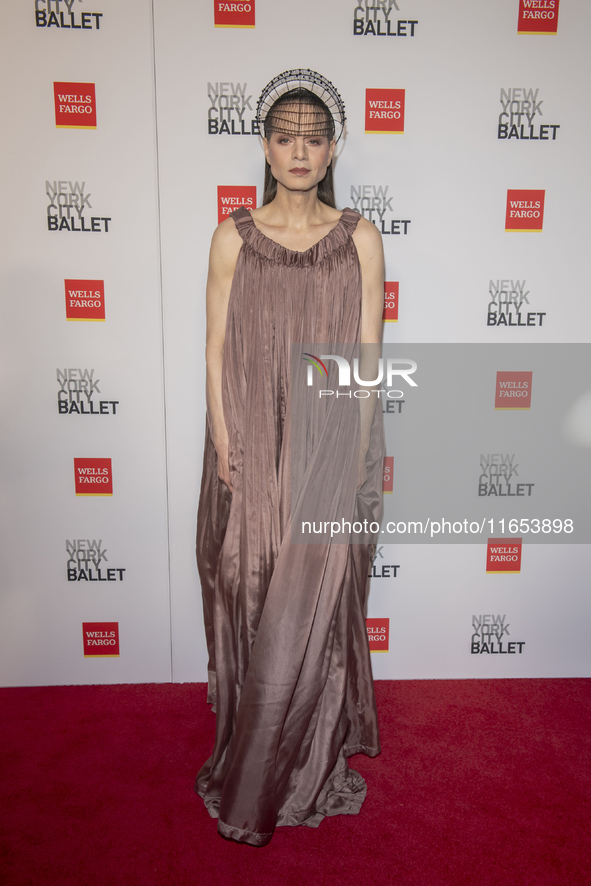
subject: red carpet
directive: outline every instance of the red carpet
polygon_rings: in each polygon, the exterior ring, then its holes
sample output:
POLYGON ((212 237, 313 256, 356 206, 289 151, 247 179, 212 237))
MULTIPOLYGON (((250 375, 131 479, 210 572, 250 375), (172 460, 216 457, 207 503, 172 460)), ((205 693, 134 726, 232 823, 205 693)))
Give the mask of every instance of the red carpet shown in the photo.
POLYGON ((2 886, 184 886, 190 884, 277 886, 365 886, 574 886, 591 884, 591 680, 538 680, 377 682, 377 692, 384 751, 378 759, 353 758, 369 785, 368 798, 359 816, 326 819, 318 829, 279 828, 269 846, 259 849, 222 840, 192 787, 196 771, 210 752, 215 718, 205 705, 205 684, 135 685, 0 689, 4 725, 2 745, 3 770, 2 886))

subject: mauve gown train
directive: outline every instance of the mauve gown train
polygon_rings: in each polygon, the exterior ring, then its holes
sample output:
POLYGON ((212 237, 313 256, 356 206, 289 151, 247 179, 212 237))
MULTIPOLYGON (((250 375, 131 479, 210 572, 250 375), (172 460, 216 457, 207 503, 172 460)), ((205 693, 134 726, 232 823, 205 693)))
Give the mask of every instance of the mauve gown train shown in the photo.
POLYGON ((290 251, 258 231, 249 212, 241 207, 232 216, 243 242, 237 261, 228 307, 222 385, 224 414, 229 434, 229 460, 234 494, 217 478, 217 456, 208 429, 198 517, 197 548, 209 657, 208 701, 216 707, 216 734, 214 751, 197 776, 196 787, 223 836, 261 846, 270 840, 276 825, 318 825, 324 816, 358 813, 367 792, 363 777, 348 767, 347 758, 356 753, 378 755, 380 748, 365 617, 369 548, 367 544, 294 544, 291 540, 291 510, 320 488, 331 488, 360 515, 375 519, 381 503, 381 433, 375 434, 366 459, 368 478, 357 494, 357 456, 346 434, 319 412, 312 430, 295 428, 300 445, 292 448, 291 342, 359 343, 361 313, 361 273, 353 235, 360 215, 347 208, 329 234, 305 252, 290 251))

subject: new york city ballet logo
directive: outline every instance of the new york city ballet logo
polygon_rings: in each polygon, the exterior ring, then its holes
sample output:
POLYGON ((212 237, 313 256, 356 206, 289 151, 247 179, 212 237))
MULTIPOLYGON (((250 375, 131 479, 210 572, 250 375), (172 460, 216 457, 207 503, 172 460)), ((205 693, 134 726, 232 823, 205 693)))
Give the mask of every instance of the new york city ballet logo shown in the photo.
POLYGON ((67 321, 105 321, 105 303, 104 280, 97 280, 64 279, 66 315, 67 321))
POLYGON ((207 90, 209 103, 208 112, 208 135, 259 135, 259 127, 254 115, 253 94, 249 92, 247 83, 224 81, 216 81, 207 83, 207 90))
POLYGON ((384 287, 384 305, 382 318, 383 322, 398 322, 399 296, 399 282, 385 282, 384 287))
POLYGON ((58 413, 70 415, 116 415, 119 401, 100 397, 102 392, 99 386, 100 379, 95 378, 95 368, 59 368, 56 370, 58 387, 57 397, 58 413))
POLYGON ((495 410, 528 410, 531 406, 532 384, 533 373, 529 371, 498 371, 496 375, 495 410))
POLYGON ((530 298, 530 290, 526 288, 526 279, 489 279, 487 315, 486 326, 530 328, 538 326, 542 326, 547 313, 531 310, 530 298))
POLYGON ((360 36, 415 37, 418 20, 396 18, 393 11, 400 12, 398 0, 354 0, 353 35, 360 36))
POLYGON ((515 453, 482 453, 480 457, 480 472, 478 478, 478 497, 531 497, 535 484, 531 482, 525 482, 520 475, 520 465, 516 460, 515 453))
POLYGON ((83 582, 81 586, 92 587, 92 583, 111 582, 123 582, 126 568, 112 566, 107 555, 107 548, 103 546, 103 539, 72 538, 65 541, 67 555, 66 572, 68 582, 83 582))
POLYGON ((119 638, 119 627, 118 622, 88 622, 82 624, 84 657, 120 657, 119 638))
POLYGON ((389 651, 389 618, 366 618, 366 627, 370 652, 380 652, 384 653, 389 651))
MULTIPOLYGON (((99 30, 103 13, 89 12, 81 12, 73 8, 77 0, 33 0, 36 27, 50 29, 54 27, 72 32, 87 30, 99 30)), ((78 0, 79 4, 83 0, 78 0)))
POLYGON ((519 0, 518 30, 518 34, 557 34, 558 24, 559 0, 519 0))
POLYGON ((509 141, 513 139, 535 142, 539 142, 556 139, 560 124, 551 124, 541 120, 544 115, 542 108, 544 101, 539 98, 539 89, 525 88, 518 88, 501 88, 500 95, 501 110, 498 119, 497 138, 509 141))
POLYGON ((389 185, 361 185, 351 185, 350 190, 351 207, 377 226, 381 233, 385 235, 408 235, 411 220, 396 218, 394 212, 392 204, 393 197, 389 195, 389 185))
POLYGON ((63 82, 54 82, 54 99, 56 128, 97 129, 97 116, 95 90, 95 83, 63 82))
POLYGON ((111 458, 74 458, 75 488, 76 496, 113 496, 113 491, 111 458))
POLYGON ((218 213, 218 223, 224 220, 232 213, 242 205, 249 210, 256 208, 256 186, 218 186, 217 191, 218 213))
POLYGON ((525 641, 509 641, 510 632, 506 614, 480 614, 472 616, 471 647, 471 654, 501 655, 522 654, 525 641))
POLYGON ((89 214, 93 209, 93 205, 90 201, 91 194, 86 190, 86 181, 56 180, 45 180, 45 191, 49 202, 46 209, 47 223, 47 230, 53 232, 73 232, 108 233, 110 229, 111 217, 107 217, 89 214))
POLYGON ((214 21, 215 27, 226 28, 255 28, 255 0, 214 0, 214 21))
POLYGON ((525 190, 521 189, 515 190, 507 190, 505 232, 541 232, 543 228, 544 207, 545 199, 545 190, 525 190))
MULTIPOLYGON (((381 545, 376 548, 372 561, 368 578, 380 579, 385 578, 397 578, 400 565, 398 564, 393 564, 381 563, 380 561, 385 559, 383 552, 385 546, 381 545)), ((389 550, 392 546, 387 546, 389 550)))
POLYGON ((365 130, 366 134, 395 133, 400 134, 404 132, 405 96, 405 89, 368 89, 366 90, 365 111, 365 130))
POLYGON ((516 574, 521 572, 521 565, 522 538, 489 538, 487 544, 486 569, 487 574, 516 574))

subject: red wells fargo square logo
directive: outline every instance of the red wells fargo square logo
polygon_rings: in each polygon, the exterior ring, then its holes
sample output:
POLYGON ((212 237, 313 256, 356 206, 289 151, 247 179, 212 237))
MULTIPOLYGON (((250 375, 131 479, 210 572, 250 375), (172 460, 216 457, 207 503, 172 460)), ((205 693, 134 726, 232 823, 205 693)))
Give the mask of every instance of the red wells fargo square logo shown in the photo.
POLYGON ((66 316, 68 321, 105 321, 104 280, 73 280, 65 279, 65 288, 66 316))
POLYGON ((74 458, 75 482, 75 491, 77 496, 113 496, 112 479, 112 466, 110 458, 74 458))
POLYGON ((97 119, 95 89, 95 83, 82 83, 54 82, 54 93, 56 128, 70 128, 97 129, 97 119))
POLYGON ((518 34, 556 34, 558 25, 559 0, 519 0, 518 34))
POLYGON ((488 538, 487 549, 486 570, 487 574, 491 573, 519 573, 521 569, 522 538, 488 538))
POLYGON ((382 490, 384 494, 391 494, 393 491, 393 468, 394 456, 384 456, 383 461, 383 483, 382 490))
POLYGON ((117 622, 91 622, 93 623, 82 623, 83 635, 83 639, 84 657, 118 657, 120 654, 119 643, 119 627, 117 622))
POLYGON ((388 133, 404 133, 405 89, 368 89, 366 91, 365 122, 365 132, 369 134, 388 133))
POLYGON ((255 0, 218 0, 214 0, 214 27, 255 28, 255 0))
POLYGON ((541 232, 543 228, 545 190, 507 190, 507 195, 505 232, 541 232))
POLYGON ((498 371, 496 376, 495 409, 500 410, 526 410, 531 408, 532 381, 533 373, 529 371, 498 371))
POLYGON ((256 186, 218 186, 217 190, 218 198, 218 224, 226 218, 240 206, 244 206, 249 210, 256 208, 256 186))
POLYGON ((385 282, 384 287, 384 297, 383 322, 398 322, 399 292, 399 282, 385 282))
POLYGON ((366 618, 366 625, 370 652, 389 652, 389 618, 366 618))

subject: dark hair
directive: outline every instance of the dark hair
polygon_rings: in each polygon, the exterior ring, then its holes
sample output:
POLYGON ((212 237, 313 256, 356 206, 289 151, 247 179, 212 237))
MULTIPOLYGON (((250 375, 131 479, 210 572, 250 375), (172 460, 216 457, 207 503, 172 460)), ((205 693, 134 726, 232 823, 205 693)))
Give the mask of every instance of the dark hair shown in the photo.
MULTIPOLYGON (((324 118, 324 123, 320 130, 325 129, 329 142, 334 136, 334 120, 327 106, 318 96, 306 89, 298 88, 280 96, 269 110, 265 118, 264 131, 265 137, 269 138, 273 131, 281 131, 281 107, 295 103, 310 105, 321 110, 324 118)), ((322 181, 318 185, 317 196, 320 201, 332 208, 336 208, 334 189, 332 161, 322 181)), ((277 182, 272 174, 270 165, 265 160, 265 172, 262 205, 267 205, 275 198, 277 191, 277 182)))

